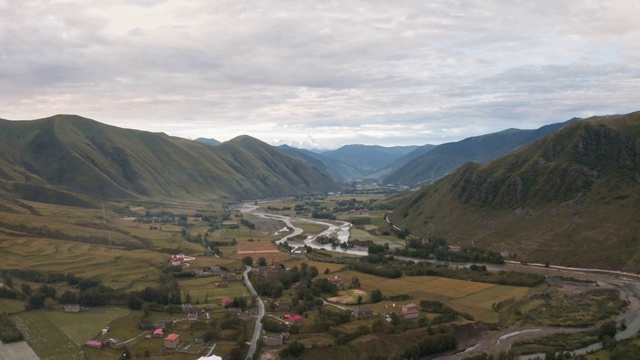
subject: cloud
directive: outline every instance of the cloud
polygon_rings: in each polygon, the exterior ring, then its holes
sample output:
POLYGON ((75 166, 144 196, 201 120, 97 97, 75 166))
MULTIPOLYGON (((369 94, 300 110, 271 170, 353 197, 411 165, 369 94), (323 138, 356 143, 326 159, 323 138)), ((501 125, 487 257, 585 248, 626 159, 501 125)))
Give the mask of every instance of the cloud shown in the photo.
POLYGON ((224 140, 244 133, 268 142, 313 140, 335 147, 349 143, 392 145, 439 143, 512 127, 531 128, 577 116, 633 112, 640 89, 640 30, 635 23, 640 4, 634 1, 538 1, 534 2, 368 1, 242 1, 168 0, 112 1, 35 0, 0 2, 0 118, 33 119, 60 113, 75 113, 114 125, 156 131, 189 138, 202 136, 224 140))

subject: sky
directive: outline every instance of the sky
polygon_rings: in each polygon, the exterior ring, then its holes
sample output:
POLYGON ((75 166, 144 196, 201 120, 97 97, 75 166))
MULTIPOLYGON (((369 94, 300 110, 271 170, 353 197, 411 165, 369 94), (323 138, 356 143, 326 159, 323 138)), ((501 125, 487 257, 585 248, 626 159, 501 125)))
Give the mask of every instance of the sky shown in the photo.
POLYGON ((576 117, 629 113, 640 109, 640 0, 540 0, 532 1, 416 0, 398 1, 318 0, 264 1, 242 0, 84 0, 80 1, 0 0, 0 119, 29 120, 60 114, 75 114, 120 127, 159 132, 191 139, 202 137, 225 141, 239 135, 249 135, 271 144, 287 144, 298 147, 332 149, 349 143, 386 146, 438 144, 511 128, 530 129, 576 117))

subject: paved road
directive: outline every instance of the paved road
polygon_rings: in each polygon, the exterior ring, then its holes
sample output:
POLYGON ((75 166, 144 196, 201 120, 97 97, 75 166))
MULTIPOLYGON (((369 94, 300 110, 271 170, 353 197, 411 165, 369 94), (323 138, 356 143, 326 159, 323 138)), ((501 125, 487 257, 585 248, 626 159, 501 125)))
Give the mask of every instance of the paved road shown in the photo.
POLYGON ((253 358, 256 350, 257 342, 260 336, 261 336, 262 328, 261 320, 265 314, 265 308, 264 304, 253 287, 249 280, 248 273, 253 269, 249 266, 246 266, 246 270, 243 274, 245 284, 249 290, 252 295, 256 298, 258 306, 258 318, 255 326, 254 333, 252 338, 247 356, 247 358, 253 358))

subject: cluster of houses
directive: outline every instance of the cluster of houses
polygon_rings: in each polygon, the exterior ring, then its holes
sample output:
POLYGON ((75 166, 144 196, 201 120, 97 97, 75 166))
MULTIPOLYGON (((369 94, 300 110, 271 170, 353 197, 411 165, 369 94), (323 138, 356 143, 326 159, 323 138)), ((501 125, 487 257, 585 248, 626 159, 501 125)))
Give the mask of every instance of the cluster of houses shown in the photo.
POLYGON ((188 267, 188 262, 197 259, 194 257, 188 256, 182 253, 179 254, 173 255, 172 255, 170 259, 170 264, 173 266, 180 266, 187 265, 188 267))

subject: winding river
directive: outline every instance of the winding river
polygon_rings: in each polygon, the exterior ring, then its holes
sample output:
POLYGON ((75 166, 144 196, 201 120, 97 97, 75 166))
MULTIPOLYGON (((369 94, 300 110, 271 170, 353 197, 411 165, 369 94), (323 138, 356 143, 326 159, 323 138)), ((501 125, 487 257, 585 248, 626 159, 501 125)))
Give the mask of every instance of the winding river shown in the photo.
MULTIPOLYGON (((640 332, 640 286, 637 275, 620 272, 604 272, 598 269, 567 268, 558 266, 544 267, 540 264, 525 267, 543 275, 549 275, 551 271, 556 274, 560 272, 573 276, 577 274, 592 273, 597 274, 600 281, 614 286, 627 295, 627 299, 630 303, 629 310, 625 313, 618 316, 616 320, 620 322, 624 320, 626 329, 617 333, 615 337, 617 341, 626 339, 640 332)), ((367 249, 346 249, 331 246, 331 244, 319 244, 315 241, 318 236, 337 237, 340 243, 348 243, 350 234, 351 223, 336 221, 331 222, 298 218, 293 221, 315 224, 325 226, 326 230, 318 234, 307 236, 302 245, 295 243, 289 243, 294 249, 305 245, 315 249, 322 249, 333 252, 344 253, 362 256, 367 255, 367 249)), ((511 339, 520 335, 533 332, 545 332, 542 330, 552 330, 557 333, 561 329, 548 327, 506 332, 498 337, 497 340, 483 339, 473 346, 458 354, 437 358, 441 359, 461 359, 474 353, 488 350, 493 345, 505 346, 508 351, 511 347, 511 339), (494 340, 494 344, 488 343, 494 340)), ((293 225, 291 217, 256 211, 260 206, 247 203, 241 203, 232 208, 259 217, 283 222, 293 231, 276 242, 281 244, 290 239, 303 233, 303 229, 293 225)), ((517 271, 524 266, 513 262, 502 265, 487 264, 487 270, 492 271, 517 271)), ((575 355, 582 355, 602 349, 602 343, 598 342, 570 352, 575 355)), ((519 360, 533 360, 537 358, 545 358, 543 353, 519 356, 519 360)), ((455 263, 456 266, 467 267, 472 264, 455 263)), ((424 261, 424 259, 403 258, 407 260, 418 261, 424 261)))

